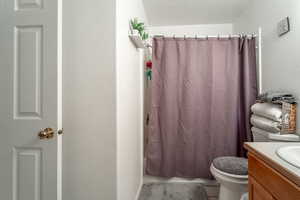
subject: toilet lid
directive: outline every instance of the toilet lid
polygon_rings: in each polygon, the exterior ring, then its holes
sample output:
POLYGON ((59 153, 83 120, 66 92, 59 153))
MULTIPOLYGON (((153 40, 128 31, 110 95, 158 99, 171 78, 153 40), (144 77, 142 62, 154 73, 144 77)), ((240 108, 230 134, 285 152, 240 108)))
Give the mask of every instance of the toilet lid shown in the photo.
POLYGON ((231 174, 238 175, 248 175, 248 160, 244 158, 234 157, 219 157, 213 160, 213 166, 217 169, 224 172, 231 174))

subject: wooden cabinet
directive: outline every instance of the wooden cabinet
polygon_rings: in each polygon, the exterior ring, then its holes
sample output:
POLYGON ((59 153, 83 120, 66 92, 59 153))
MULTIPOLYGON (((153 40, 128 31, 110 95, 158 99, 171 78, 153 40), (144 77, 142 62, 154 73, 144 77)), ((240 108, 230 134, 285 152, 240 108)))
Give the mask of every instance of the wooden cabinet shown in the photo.
POLYGON ((262 186, 258 183, 257 183, 253 177, 251 177, 250 176, 249 181, 250 200, 275 200, 271 194, 262 186))
POLYGON ((264 161, 264 158, 250 151, 248 154, 249 162, 249 194, 250 200, 300 200, 300 187, 276 170, 267 162, 264 161))

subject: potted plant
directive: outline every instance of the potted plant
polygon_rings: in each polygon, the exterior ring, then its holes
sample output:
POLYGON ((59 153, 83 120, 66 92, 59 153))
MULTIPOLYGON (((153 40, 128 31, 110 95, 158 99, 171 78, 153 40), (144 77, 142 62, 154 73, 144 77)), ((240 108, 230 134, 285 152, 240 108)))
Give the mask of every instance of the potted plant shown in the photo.
POLYGON ((149 38, 149 34, 146 32, 145 28, 145 24, 143 22, 139 22, 137 18, 133 18, 135 19, 130 20, 131 30, 132 28, 132 33, 133 35, 137 35, 138 34, 142 39, 143 40, 147 40, 149 38))

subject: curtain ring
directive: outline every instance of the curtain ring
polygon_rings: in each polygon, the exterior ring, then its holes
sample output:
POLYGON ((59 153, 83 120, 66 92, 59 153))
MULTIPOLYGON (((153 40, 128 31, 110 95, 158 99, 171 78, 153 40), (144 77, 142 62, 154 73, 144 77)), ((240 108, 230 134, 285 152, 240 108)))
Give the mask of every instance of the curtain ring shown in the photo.
POLYGON ((209 40, 209 36, 207 34, 206 39, 209 40))
POLYGON ((184 40, 186 40, 186 35, 184 35, 184 40))
POLYGON ((233 39, 232 38, 232 35, 230 33, 229 35, 229 40, 233 39))

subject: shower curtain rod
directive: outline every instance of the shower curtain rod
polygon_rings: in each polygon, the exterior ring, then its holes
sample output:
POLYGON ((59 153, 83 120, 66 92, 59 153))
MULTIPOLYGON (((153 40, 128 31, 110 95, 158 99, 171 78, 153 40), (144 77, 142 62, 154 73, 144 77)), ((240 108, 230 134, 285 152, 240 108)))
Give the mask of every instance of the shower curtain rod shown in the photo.
POLYGON ((174 34, 173 36, 157 35, 150 36, 153 38, 155 37, 172 38, 184 38, 184 39, 188 38, 203 39, 208 38, 206 39, 211 38, 236 38, 247 37, 254 38, 259 37, 255 34, 237 34, 221 35, 195 35, 194 37, 190 36, 183 35, 185 36, 181 37, 183 36, 179 36, 179 37, 174 34))
MULTIPOLYGON (((246 37, 249 38, 255 38, 259 37, 258 35, 254 34, 236 34, 230 34, 228 35, 199 35, 201 36, 196 35, 193 37, 184 35, 183 37, 178 37, 175 35, 171 36, 159 35, 154 35, 149 37, 151 38, 158 37, 167 38, 171 38, 176 39, 174 38, 191 39, 206 39, 213 38, 224 39, 229 38, 227 39, 236 38, 246 37)), ((146 44, 147 49, 148 48, 152 48, 152 45, 150 44, 146 44)))

